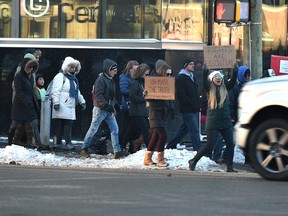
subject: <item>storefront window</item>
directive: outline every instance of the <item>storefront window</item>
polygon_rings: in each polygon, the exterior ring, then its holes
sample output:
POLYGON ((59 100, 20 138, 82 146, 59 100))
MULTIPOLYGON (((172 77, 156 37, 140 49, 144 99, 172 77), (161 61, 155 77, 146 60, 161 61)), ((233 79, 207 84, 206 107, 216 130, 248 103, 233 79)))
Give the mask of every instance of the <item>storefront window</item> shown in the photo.
POLYGON ((207 4, 207 0, 190 1, 174 0, 176 1, 158 0, 89 0, 84 1, 70 0, 44 0, 40 1, 32 0, 20 0, 20 38, 64 38, 85 39, 104 38, 127 39, 134 39, 151 38, 172 40, 187 41, 204 42, 204 22, 207 23, 205 8, 207 4))
POLYGON ((98 38, 98 29, 99 21, 98 23, 99 9, 99 0, 72 1, 70 0, 46 0, 41 1, 27 0, 21 0, 20 9, 20 21, 21 25, 20 38, 74 38, 78 39, 83 38, 98 38))
POLYGON ((11 2, 4 1, 0 1, 0 37, 11 37, 12 17, 12 7, 11 2))
POLYGON ((191 41, 200 42, 204 42, 204 23, 208 21, 205 20, 205 7, 204 7, 206 0, 190 1, 184 1, 180 0, 168 1, 163 1, 162 10, 163 21, 162 38, 168 40, 191 41))
POLYGON ((217 46, 218 45, 234 45, 234 46, 236 50, 241 49, 243 49, 242 45, 243 41, 243 36, 244 38, 243 31, 243 26, 230 27, 226 27, 226 24, 222 23, 220 24, 214 23, 213 28, 213 45, 217 46))
POLYGON ((161 13, 160 15, 161 1, 159 0, 121 0, 123 1, 115 0, 107 0, 107 1, 103 1, 103 9, 106 8, 106 15, 102 16, 103 22, 102 30, 103 38, 118 38, 129 39, 150 38, 154 38, 161 39, 160 25, 161 27, 161 13), (107 2, 106 6, 105 2, 107 2))
POLYGON ((101 0, 103 1, 95 0, 86 1, 58 0, 35 1, 33 0, 21 0, 20 13, 20 21, 21 25, 20 38, 69 38, 84 39, 105 38, 128 39, 151 38, 161 39, 161 0, 101 0))
MULTIPOLYGON (((285 5, 279 6, 274 6, 273 4, 267 5, 263 3, 262 8, 262 30, 263 28, 262 37, 263 51, 267 52, 268 51, 278 50, 283 52, 283 51, 287 45, 287 36, 288 38, 287 29, 287 19, 288 21, 287 12, 287 4, 285 5)), ((278 53, 282 55, 284 54, 282 53, 278 53)))

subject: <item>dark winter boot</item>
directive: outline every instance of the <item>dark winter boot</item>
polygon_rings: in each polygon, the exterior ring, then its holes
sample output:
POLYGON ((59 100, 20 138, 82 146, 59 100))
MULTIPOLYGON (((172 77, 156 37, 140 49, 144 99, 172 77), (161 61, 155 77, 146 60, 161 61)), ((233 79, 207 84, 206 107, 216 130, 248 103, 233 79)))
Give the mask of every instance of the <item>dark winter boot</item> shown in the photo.
POLYGON ((123 158, 123 152, 121 151, 117 152, 114 152, 114 159, 118 159, 123 158))
POLYGON ((32 145, 32 141, 34 134, 32 123, 26 123, 25 126, 27 137, 27 145, 32 145))
POLYGON ((8 145, 12 145, 13 141, 12 143, 13 139, 15 132, 16 129, 14 128, 10 128, 8 134, 8 145))
POLYGON ((19 145, 24 146, 25 144, 21 142, 21 139, 24 133, 25 129, 25 125, 23 124, 18 124, 15 130, 15 131, 12 143, 15 144, 19 145))
POLYGON ((82 150, 81 148, 80 155, 85 158, 89 158, 90 156, 89 151, 88 153, 88 148, 83 148, 82 150))
POLYGON ((195 171, 196 165, 196 163, 194 159, 192 159, 188 161, 189 167, 189 168, 191 171, 195 171))
POLYGON ((135 140, 130 142, 129 153, 133 154, 134 153, 135 153, 140 150, 141 146, 144 142, 143 135, 142 135, 137 139, 135 140))
POLYGON ((227 166, 226 172, 231 172, 236 173, 239 172, 235 170, 234 171, 233 166, 227 166))

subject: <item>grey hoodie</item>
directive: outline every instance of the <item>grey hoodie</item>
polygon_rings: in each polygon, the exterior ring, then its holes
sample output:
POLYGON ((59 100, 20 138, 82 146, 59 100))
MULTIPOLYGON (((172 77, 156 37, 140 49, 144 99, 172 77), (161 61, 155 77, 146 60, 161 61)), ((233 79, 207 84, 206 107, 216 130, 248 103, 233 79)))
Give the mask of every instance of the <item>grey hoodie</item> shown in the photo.
POLYGON ((116 62, 110 59, 105 59, 103 62, 103 71, 96 80, 94 86, 94 106, 101 108, 99 109, 104 109, 107 104, 111 104, 113 106, 115 105, 116 101, 115 97, 116 93, 116 87, 112 77, 110 77, 108 73, 112 67, 113 66, 117 66, 116 62))
POLYGON ((106 58, 103 62, 103 72, 107 75, 109 76, 109 73, 108 73, 111 69, 114 65, 115 66, 117 67, 117 63, 112 60, 107 58, 107 60, 106 58))

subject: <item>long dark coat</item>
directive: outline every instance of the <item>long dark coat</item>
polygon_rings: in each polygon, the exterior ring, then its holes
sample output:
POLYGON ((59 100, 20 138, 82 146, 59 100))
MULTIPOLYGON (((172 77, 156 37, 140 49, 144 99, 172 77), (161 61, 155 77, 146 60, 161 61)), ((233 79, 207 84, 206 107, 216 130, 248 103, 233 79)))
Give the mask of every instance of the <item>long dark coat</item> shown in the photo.
MULTIPOLYGON (((32 74, 29 78, 28 76, 24 70, 25 65, 24 67, 22 67, 20 72, 14 77, 14 84, 16 92, 14 101, 12 105, 11 115, 11 119, 14 120, 26 122, 31 122, 32 120, 37 119, 37 113, 38 109, 35 97, 34 96, 34 80, 32 74)), ((24 65, 32 63, 30 62, 31 63, 27 62, 24 65)))

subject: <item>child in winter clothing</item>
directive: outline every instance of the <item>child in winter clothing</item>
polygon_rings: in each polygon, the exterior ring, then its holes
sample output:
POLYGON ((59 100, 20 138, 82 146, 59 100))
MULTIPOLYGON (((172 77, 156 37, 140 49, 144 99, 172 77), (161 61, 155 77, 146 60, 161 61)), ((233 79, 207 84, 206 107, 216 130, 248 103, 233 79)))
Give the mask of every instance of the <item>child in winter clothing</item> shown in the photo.
POLYGON ((40 110, 41 110, 41 102, 45 100, 46 90, 44 85, 45 83, 44 78, 41 74, 37 74, 36 77, 36 88, 39 94, 40 97, 40 101, 39 99, 38 102, 40 110))

